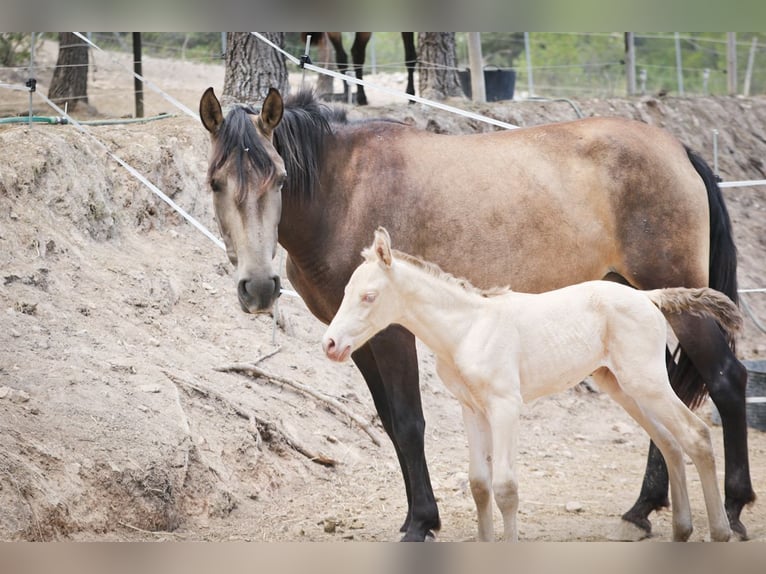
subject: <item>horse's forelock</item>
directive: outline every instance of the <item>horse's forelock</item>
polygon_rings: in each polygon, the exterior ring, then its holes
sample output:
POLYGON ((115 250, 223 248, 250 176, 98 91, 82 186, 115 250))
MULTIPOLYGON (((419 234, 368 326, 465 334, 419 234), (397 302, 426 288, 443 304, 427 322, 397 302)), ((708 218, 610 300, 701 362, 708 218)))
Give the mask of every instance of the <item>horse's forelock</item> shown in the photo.
POLYGON ((240 204, 247 195, 250 187, 248 163, 254 171, 262 175, 263 179, 260 185, 261 189, 267 187, 276 175, 276 170, 272 160, 263 145, 251 117, 259 113, 251 107, 237 106, 230 110, 220 128, 215 141, 214 153, 209 166, 208 175, 209 179, 231 159, 234 161, 233 167, 237 175, 237 189, 236 200, 240 204))

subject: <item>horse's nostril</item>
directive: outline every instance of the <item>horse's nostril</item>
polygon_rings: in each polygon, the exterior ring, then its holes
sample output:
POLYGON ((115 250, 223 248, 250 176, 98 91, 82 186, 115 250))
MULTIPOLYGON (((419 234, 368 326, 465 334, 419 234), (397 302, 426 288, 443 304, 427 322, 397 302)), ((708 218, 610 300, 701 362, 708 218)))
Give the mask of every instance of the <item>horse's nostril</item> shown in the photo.
POLYGON ((238 286, 238 294, 240 298, 241 299, 249 297, 249 294, 247 290, 247 280, 244 280, 244 279, 239 281, 238 286))

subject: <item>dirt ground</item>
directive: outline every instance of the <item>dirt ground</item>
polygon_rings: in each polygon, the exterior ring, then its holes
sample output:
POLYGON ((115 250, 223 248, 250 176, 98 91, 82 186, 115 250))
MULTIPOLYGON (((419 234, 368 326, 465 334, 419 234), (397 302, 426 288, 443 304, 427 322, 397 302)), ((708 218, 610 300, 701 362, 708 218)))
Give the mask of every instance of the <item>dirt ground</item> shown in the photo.
MULTIPOLYGON (((222 251, 160 201, 92 141, 70 126, 10 125, 0 129, 0 392, 0 540, 395 541, 407 506, 396 457, 378 421, 367 388, 354 366, 334 364, 324 358, 318 343, 324 328, 297 298, 281 298, 276 328, 270 317, 244 315, 236 302, 232 270, 222 251), (220 369, 255 362, 271 377, 252 377, 220 369), (307 386, 322 397, 309 396, 288 383, 307 386), (327 396, 344 408, 328 406, 327 396)), ((604 541, 638 494, 648 442, 642 430, 603 394, 574 390, 525 406, 520 443, 520 539, 528 541, 604 541)), ((648 96, 629 100, 518 101, 479 105, 457 100, 453 104, 523 126, 593 115, 631 116, 667 128, 712 163, 712 130, 718 130, 719 171, 724 181, 766 178, 766 98, 657 98, 648 96)), ((209 144, 204 128, 191 118, 181 115, 152 123, 90 127, 89 131, 207 226, 216 229, 204 182, 209 144)), ((457 403, 435 377, 432 357, 423 349, 421 385, 426 419, 426 452, 443 522, 438 541, 472 540, 475 535, 474 509, 467 483, 467 450, 457 403)), ((766 287, 766 186, 724 190, 740 252, 739 281, 742 288, 766 287)), ((120 117, 132 112, 132 79, 114 63, 128 57, 97 53, 89 87, 91 109, 76 112, 81 119, 120 117)), ((222 87, 223 67, 146 58, 143 72, 164 90, 194 110, 205 87, 222 87)), ((367 91, 372 105, 351 115, 393 116, 434 131, 456 133, 490 129, 482 124, 367 91)), ((751 472, 757 494, 766 493, 766 432, 750 431, 751 472)), ((766 336, 748 319, 737 350, 742 359, 766 359, 766 336)), ((708 535, 699 482, 692 466, 688 469, 697 541, 708 535)), ((742 513, 752 539, 766 541, 766 512, 760 501, 742 513)), ((3 93, 1 115, 26 113, 27 93, 3 93)), ((670 539, 669 512, 652 517, 656 541, 670 539)), ((145 113, 176 112, 165 100, 148 91, 145 113)), ((766 322, 766 294, 753 294, 746 299, 761 322, 766 322)), ((721 428, 713 427, 721 481, 723 468, 721 428)), ((403 87, 403 77, 375 76, 370 80, 403 87)), ((39 52, 42 63, 55 63, 55 46, 39 52)), ((38 101, 35 113, 55 116, 38 101)), ((710 403, 699 410, 710 421, 710 403)))

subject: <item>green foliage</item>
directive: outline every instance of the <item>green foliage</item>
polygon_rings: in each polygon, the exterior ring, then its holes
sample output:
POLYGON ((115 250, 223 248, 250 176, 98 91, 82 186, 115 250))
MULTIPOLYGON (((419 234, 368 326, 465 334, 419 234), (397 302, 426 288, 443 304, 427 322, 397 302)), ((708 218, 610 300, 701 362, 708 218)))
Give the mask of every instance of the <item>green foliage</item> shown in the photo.
MULTIPOLYGON (((530 33, 530 53, 535 94, 556 97, 601 97, 624 96, 626 92, 625 48, 624 33, 530 33)), ((722 94, 728 93, 727 82, 726 33, 680 33, 682 82, 685 95, 722 94)), ((637 88, 640 93, 669 93, 678 94, 680 90, 676 62, 675 33, 635 33, 637 88)), ((766 93, 766 49, 762 43, 755 53, 750 94, 766 93)), ((759 33, 737 33, 737 62, 739 91, 741 92, 747 68, 751 39, 759 33)), ((517 90, 524 90, 529 84, 526 61, 526 53, 522 50, 513 61, 517 71, 517 90)), ((766 42, 766 33, 760 33, 761 42, 766 42)))
POLYGON ((28 33, 0 33, 0 65, 4 67, 13 67, 28 64, 31 50, 31 42, 32 35, 28 33))

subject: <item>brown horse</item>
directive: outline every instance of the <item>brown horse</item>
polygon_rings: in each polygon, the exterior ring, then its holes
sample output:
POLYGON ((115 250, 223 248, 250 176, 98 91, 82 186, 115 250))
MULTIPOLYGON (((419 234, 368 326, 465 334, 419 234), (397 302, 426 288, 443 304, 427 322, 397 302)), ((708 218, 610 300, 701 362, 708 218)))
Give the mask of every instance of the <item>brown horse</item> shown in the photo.
MULTIPOLYGON (((345 74, 348 67, 348 55, 343 47, 342 32, 308 33, 303 32, 301 36, 302 40, 306 40, 307 35, 311 35, 311 43, 320 46, 320 51, 325 38, 329 40, 335 50, 337 67, 341 74, 345 74)), ((358 80, 362 80, 366 53, 366 47, 372 37, 372 32, 356 32, 351 49, 352 68, 358 80)), ((414 32, 401 32, 405 55, 405 63, 407 70, 407 78, 406 94, 415 95, 414 84, 414 73, 417 57, 414 41, 414 32)), ((358 85, 356 99, 357 105, 368 105, 366 94, 362 85, 358 85)), ((347 101, 349 88, 348 83, 344 81, 344 101, 347 101)))
MULTIPOLYGON (((237 293, 242 310, 253 313, 268 311, 280 293, 280 281, 272 262, 278 241, 288 252, 287 277, 315 316, 329 324, 341 303, 344 288, 373 229, 381 225, 391 231, 404 251, 420 255, 481 288, 506 284, 519 291, 540 292, 587 280, 607 278, 647 290, 668 286, 713 287, 736 301, 736 254, 729 217, 710 167, 666 132, 636 121, 600 118, 478 135, 439 135, 391 121, 346 122, 342 114, 329 110, 304 91, 284 103, 276 89, 269 92, 260 111, 236 106, 225 117, 211 87, 201 98, 200 115, 213 143, 208 175, 214 206, 230 259, 237 268, 237 293)), ((395 325, 375 336, 351 356, 366 380, 383 425, 394 445, 403 472, 409 510, 403 526, 404 540, 422 540, 441 525, 424 455, 424 422, 418 383, 418 366, 414 335, 395 325)), ((680 315, 670 320, 682 348, 677 363, 667 356, 674 389, 687 405, 696 406, 708 391, 722 416, 725 448, 725 506, 733 532, 744 538, 747 532, 739 517, 744 506, 754 500, 749 471, 745 409, 746 370, 733 354, 732 345, 714 320, 680 315)), ((635 528, 624 536, 637 538, 650 532, 649 513, 668 504, 668 469, 652 442, 643 487, 636 503, 623 517, 622 525, 635 528)))

